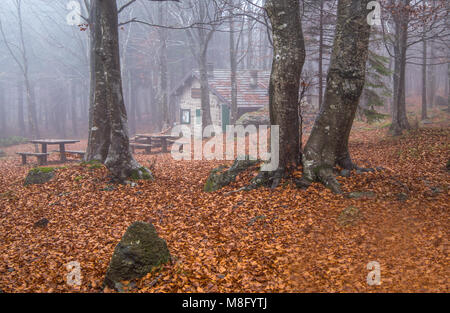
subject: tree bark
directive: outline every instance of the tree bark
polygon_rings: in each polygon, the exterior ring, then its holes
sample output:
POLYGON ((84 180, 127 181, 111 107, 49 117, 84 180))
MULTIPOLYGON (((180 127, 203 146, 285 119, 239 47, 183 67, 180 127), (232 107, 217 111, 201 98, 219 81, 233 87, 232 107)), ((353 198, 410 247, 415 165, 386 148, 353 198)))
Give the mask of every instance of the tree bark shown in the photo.
POLYGON ((323 105, 316 120, 303 154, 303 181, 307 183, 314 181, 320 181, 335 192, 340 193, 340 187, 333 174, 333 166, 338 165, 346 169, 352 169, 356 168, 351 159, 348 147, 349 136, 361 94, 364 86, 370 31, 366 18, 369 12, 366 8, 369 0, 339 0, 337 23, 323 105))
POLYGON ((6 132, 6 119, 5 100, 5 96, 3 84, 0 81, 0 137, 4 136, 6 132))
POLYGON ((318 70, 318 77, 319 83, 318 81, 319 94, 318 101, 319 105, 319 109, 321 108, 323 100, 323 50, 324 36, 323 21, 324 17, 323 13, 324 7, 324 0, 320 0, 320 10, 319 31, 319 49, 318 70))
POLYGON ((407 118, 406 111, 405 87, 406 77, 406 57, 408 33, 409 13, 407 7, 411 0, 403 0, 402 5, 397 9, 398 11, 394 15, 395 30, 396 34, 394 49, 395 58, 394 73, 394 99, 392 117, 392 121, 390 129, 390 133, 395 136, 400 135, 405 130, 411 129, 407 118))
POLYGON ((427 81, 427 42, 424 35, 423 37, 422 48, 423 49, 422 54, 422 99, 421 116, 421 120, 423 120, 427 119, 427 87, 426 89, 427 81))
POLYGON ((118 16, 116 1, 94 0, 91 11, 91 22, 93 43, 91 47, 93 54, 91 67, 93 71, 93 89, 90 106, 90 126, 87 156, 87 160, 98 160, 104 163, 111 172, 113 180, 123 182, 131 176, 143 178, 145 174, 150 175, 150 171, 142 166, 134 159, 129 147, 129 135, 127 123, 127 116, 123 96, 119 51, 118 16))
POLYGON ((205 49, 200 58, 199 68, 200 80, 201 94, 201 98, 202 130, 207 126, 212 124, 212 120, 210 110, 210 98, 209 81, 208 77, 207 62, 206 51, 205 49))
POLYGON ((25 136, 27 132, 24 117, 23 95, 23 86, 22 82, 18 82, 17 86, 18 100, 18 117, 17 115, 18 120, 19 132, 22 136, 25 136))
POLYGON ((71 90, 70 88, 71 98, 71 106, 70 110, 71 110, 70 116, 71 114, 72 132, 74 136, 78 136, 78 132, 77 119, 78 121, 77 114, 77 106, 80 104, 79 99, 77 93, 77 88, 76 81, 72 80, 70 82, 71 90))
POLYGON ((266 2, 265 8, 272 23, 274 54, 269 90, 269 105, 271 125, 279 125, 279 170, 283 172, 292 166, 298 166, 300 159, 300 148, 298 106, 299 106, 299 91, 300 77, 305 60, 305 49, 301 21, 299 3, 297 0, 284 0, 280 1, 270 0, 266 2))
MULTIPOLYGON (((162 121, 161 130, 163 130, 170 126, 169 113, 168 90, 168 76, 167 69, 168 71, 167 58, 167 38, 168 36, 167 29, 161 27, 158 31, 160 41, 159 64, 160 77, 159 94, 159 103, 161 107, 162 117, 162 121)), ((166 22, 167 18, 164 18, 163 3, 160 3, 158 11, 159 19, 159 23, 163 26, 166 22)))
POLYGON ((234 125, 237 119, 238 112, 237 103, 237 61, 234 31, 235 32, 234 21, 232 17, 230 20, 229 44, 230 50, 230 69, 231 75, 230 79, 231 81, 231 124, 234 125))

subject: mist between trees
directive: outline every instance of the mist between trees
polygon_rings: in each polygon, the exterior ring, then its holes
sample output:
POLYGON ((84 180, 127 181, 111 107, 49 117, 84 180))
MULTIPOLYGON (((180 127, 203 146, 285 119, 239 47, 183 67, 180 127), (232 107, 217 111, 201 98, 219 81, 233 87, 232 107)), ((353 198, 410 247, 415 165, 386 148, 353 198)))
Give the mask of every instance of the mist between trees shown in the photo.
POLYGON ((406 96, 417 96, 422 98, 422 119, 427 120, 427 108, 440 104, 449 106, 448 19, 449 1, 401 0, 359 1, 292 0, 274 1, 253 0, 105 1, 7 0, 0 3, 0 137, 20 136, 30 138, 52 137, 67 138, 88 138, 87 159, 98 159, 109 164, 118 177, 128 176, 130 168, 138 167, 128 149, 129 137, 137 133, 167 131, 175 125, 186 123, 183 116, 189 110, 189 122, 201 125, 236 123, 246 112, 266 110, 271 125, 280 125, 280 167, 282 171, 302 162, 307 180, 320 180, 330 186, 336 185, 329 170, 336 164, 349 169, 355 168, 347 151, 348 135, 355 117, 369 121, 392 116, 391 133, 396 136, 411 127, 406 114, 406 96), (307 115, 316 121, 307 145, 301 148, 302 123, 307 115), (371 9, 380 10, 379 23, 369 27, 367 19, 371 9), (191 103, 184 98, 187 89, 191 103))

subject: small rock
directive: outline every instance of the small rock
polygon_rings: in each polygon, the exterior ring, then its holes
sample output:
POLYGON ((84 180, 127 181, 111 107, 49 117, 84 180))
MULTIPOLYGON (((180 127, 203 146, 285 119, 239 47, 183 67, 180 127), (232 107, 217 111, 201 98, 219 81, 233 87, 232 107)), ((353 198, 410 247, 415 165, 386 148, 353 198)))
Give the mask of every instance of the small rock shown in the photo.
POLYGON ((364 191, 360 192, 351 192, 347 194, 346 195, 347 198, 359 199, 360 198, 372 198, 376 196, 377 195, 373 192, 371 191, 364 191))
POLYGON ((101 191, 114 191, 116 189, 115 186, 111 185, 107 185, 107 186, 101 189, 101 191))
POLYGON ((406 193, 400 192, 402 193, 397 194, 397 200, 402 201, 406 201, 408 199, 408 195, 406 193))
POLYGON ((350 177, 351 173, 351 171, 346 169, 344 169, 340 171, 340 176, 345 177, 350 177))
POLYGON ((16 270, 13 268, 8 268, 7 271, 9 272, 13 272, 16 270))
POLYGON ((443 192, 443 191, 440 187, 436 186, 432 186, 434 187, 430 187, 431 191, 433 195, 436 195, 443 192))
POLYGON ((252 218, 248 223, 248 224, 246 225, 251 226, 258 220, 261 220, 266 218, 266 216, 262 215, 261 216, 257 216, 252 218))
POLYGON ((141 222, 136 222, 130 225, 118 245, 116 246, 105 276, 103 285, 119 290, 121 286, 116 284, 122 281, 128 281, 145 276, 148 273, 154 268, 163 264, 170 260, 170 254, 166 244, 165 240, 159 237, 153 225, 149 223, 141 222))
POLYGON ((45 228, 48 225, 49 221, 48 219, 44 218, 41 219, 34 224, 34 228, 35 227, 45 228))
POLYGON ((118 282, 117 281, 114 285, 114 289, 119 292, 123 293, 124 291, 122 283, 118 282))
POLYGON ((45 183, 49 181, 55 176, 55 172, 53 168, 35 168, 31 170, 30 170, 25 180, 24 184, 25 186, 33 184, 41 184, 45 183))
POLYGON ((6 153, 4 151, 0 149, 0 157, 5 157, 6 155, 6 153))
POLYGON ((338 224, 342 226, 354 225, 359 219, 360 221, 361 215, 359 209, 355 207, 351 206, 349 206, 342 211, 338 217, 338 224))

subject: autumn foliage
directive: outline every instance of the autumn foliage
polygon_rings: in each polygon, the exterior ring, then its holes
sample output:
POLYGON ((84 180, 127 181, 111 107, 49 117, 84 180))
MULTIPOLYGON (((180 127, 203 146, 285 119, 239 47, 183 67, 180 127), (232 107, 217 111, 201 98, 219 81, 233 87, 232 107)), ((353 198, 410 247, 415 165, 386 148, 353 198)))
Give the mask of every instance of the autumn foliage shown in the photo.
MULTIPOLYGON (((427 128, 413 131, 399 138, 385 137, 386 128, 366 129, 362 126, 353 130, 350 148, 356 163, 367 166, 382 166, 384 170, 338 178, 345 194, 337 196, 317 182, 305 191, 296 188, 293 177, 285 179, 275 190, 265 188, 231 193, 248 183, 255 173, 251 171, 241 174, 235 183, 213 193, 203 192, 203 185, 210 170, 220 163, 212 161, 173 161, 169 154, 136 155, 140 163, 154 168, 155 181, 139 181, 136 186, 110 184, 106 168, 75 163, 57 169, 54 180, 42 185, 23 186, 23 179, 30 167, 22 167, 16 157, 0 159, 0 289, 6 292, 98 292, 114 248, 129 225, 135 221, 151 222, 168 245, 173 261, 136 282, 124 282, 126 291, 139 292, 435 292, 448 292, 448 233, 449 173, 445 166, 450 153, 449 128, 427 128), (79 288, 66 285, 67 263, 77 261, 81 263, 82 283, 79 288), (368 286, 366 264, 377 260, 381 266, 381 286, 368 286), (360 216, 355 223, 344 226, 338 222, 341 212, 351 206, 358 208, 360 216), (345 193, 353 191, 373 192, 373 197, 349 198, 345 193), (32 226, 44 217, 50 222, 44 227, 32 226)), ((10 155, 19 147, 10 147, 5 150, 10 155)), ((301 167, 295 175, 301 176, 301 167)))

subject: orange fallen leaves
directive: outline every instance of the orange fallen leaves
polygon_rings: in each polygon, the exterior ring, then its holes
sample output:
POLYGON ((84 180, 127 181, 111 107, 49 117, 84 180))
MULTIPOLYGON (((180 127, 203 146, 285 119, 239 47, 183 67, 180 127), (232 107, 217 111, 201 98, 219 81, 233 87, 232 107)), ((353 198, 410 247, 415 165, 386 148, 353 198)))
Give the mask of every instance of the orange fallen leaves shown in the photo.
POLYGON ((444 167, 450 151, 448 129, 425 129, 402 138, 361 140, 364 136, 357 134, 352 136, 351 149, 355 161, 362 165, 382 166, 388 170, 339 178, 345 192, 365 190, 376 193, 375 198, 351 199, 333 193, 316 182, 309 190, 298 190, 290 179, 275 190, 261 189, 245 192, 227 193, 243 186, 254 176, 254 172, 243 172, 235 183, 215 193, 205 193, 201 190, 209 172, 219 162, 207 161, 177 162, 168 155, 136 156, 144 166, 156 158, 154 182, 140 181, 137 187, 109 185, 106 169, 91 170, 74 163, 58 171, 55 179, 44 185, 23 187, 21 182, 29 167, 21 167, 17 159, 0 159, 0 249, 0 289, 9 292, 99 292, 108 263, 115 246, 129 225, 136 220, 151 221, 166 241, 173 257, 172 262, 138 280, 134 288, 130 282, 123 282, 127 292, 311 292, 450 291, 443 277, 447 277, 449 260, 446 252, 449 224, 448 213, 449 179, 444 167), (355 226, 341 227, 336 222, 340 211, 349 206, 358 207, 364 218, 355 226), (374 288, 366 284, 366 264, 374 259, 381 264, 382 284, 374 288), (69 286, 66 282, 66 264, 75 260, 81 264, 82 286, 69 286), (50 221, 46 229, 35 229, 32 224, 44 217, 50 221), (405 185, 408 190, 408 200, 397 200, 397 194, 405 191, 405 185), (432 191, 433 186, 439 186, 440 192, 432 191))

